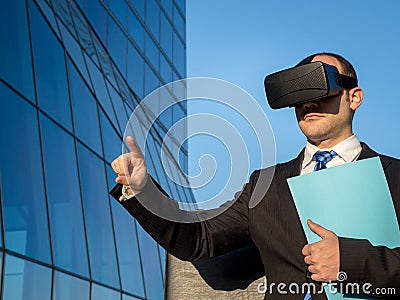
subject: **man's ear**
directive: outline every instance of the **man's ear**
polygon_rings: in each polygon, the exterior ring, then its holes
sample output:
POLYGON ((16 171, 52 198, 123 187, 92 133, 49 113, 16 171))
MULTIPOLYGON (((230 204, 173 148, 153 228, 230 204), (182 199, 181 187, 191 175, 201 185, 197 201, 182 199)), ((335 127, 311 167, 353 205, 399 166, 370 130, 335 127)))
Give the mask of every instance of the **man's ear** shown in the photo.
POLYGON ((363 90, 359 87, 354 87, 356 88, 352 88, 349 92, 349 97, 350 107, 354 112, 362 103, 363 97, 364 95, 363 90))

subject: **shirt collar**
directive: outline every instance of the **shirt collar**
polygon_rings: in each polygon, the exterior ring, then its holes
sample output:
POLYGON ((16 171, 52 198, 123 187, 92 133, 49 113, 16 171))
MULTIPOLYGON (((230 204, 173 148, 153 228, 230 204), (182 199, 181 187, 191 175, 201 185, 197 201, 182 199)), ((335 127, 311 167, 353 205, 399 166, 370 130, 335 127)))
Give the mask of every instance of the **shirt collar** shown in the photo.
POLYGON ((357 137, 354 133, 353 135, 341 142, 337 144, 330 149, 325 148, 321 149, 307 141, 305 149, 303 162, 302 167, 303 169, 309 165, 312 161, 313 155, 318 151, 328 151, 332 150, 336 152, 338 156, 342 158, 346 163, 354 161, 360 154, 362 147, 357 137))

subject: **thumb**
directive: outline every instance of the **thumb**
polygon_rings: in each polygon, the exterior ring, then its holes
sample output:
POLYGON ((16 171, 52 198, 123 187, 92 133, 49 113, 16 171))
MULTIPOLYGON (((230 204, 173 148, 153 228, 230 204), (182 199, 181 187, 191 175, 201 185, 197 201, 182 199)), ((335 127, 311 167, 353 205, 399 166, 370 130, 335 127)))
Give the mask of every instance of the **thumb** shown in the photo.
POLYGON ((115 180, 115 182, 116 182, 123 185, 129 185, 129 184, 128 180, 126 176, 120 176, 122 175, 118 176, 115 180))
POLYGON ((331 237, 336 235, 333 232, 325 228, 320 225, 313 222, 309 219, 308 218, 307 223, 308 225, 311 230, 318 235, 323 239, 331 237))

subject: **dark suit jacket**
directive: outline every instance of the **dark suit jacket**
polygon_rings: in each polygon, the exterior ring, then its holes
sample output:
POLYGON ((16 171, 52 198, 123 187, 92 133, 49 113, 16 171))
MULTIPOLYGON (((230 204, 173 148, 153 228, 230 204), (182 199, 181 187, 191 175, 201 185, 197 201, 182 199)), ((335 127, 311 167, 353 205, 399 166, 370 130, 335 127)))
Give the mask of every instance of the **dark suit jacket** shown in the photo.
MULTIPOLYGON (((254 194, 255 183, 267 173, 271 172, 271 168, 255 171, 251 176, 249 182, 227 210, 218 216, 209 220, 195 223, 181 223, 169 221, 152 214, 148 211, 134 198, 121 203, 138 221, 149 234, 171 254, 181 259, 193 261, 203 258, 217 256, 250 244, 254 243, 258 249, 263 263, 268 283, 284 283, 288 285, 293 282, 299 285, 313 281, 307 277, 307 266, 304 262, 301 250, 307 243, 286 179, 299 175, 304 151, 296 158, 288 162, 276 165, 274 177, 268 190, 256 207, 249 208, 249 200, 254 194)), ((344 238, 339 237, 340 257, 340 270, 347 273, 347 282, 363 284, 370 283, 375 287, 384 288, 392 287, 396 288, 396 298, 400 299, 400 248, 391 249, 381 246, 372 246, 367 240, 344 238)), ((400 219, 400 160, 377 154, 366 145, 362 143, 362 151, 358 160, 376 156, 380 157, 390 189, 398 220, 400 219)), ((277 293, 276 287, 266 292, 266 299, 304 299, 304 294, 294 295, 290 294, 284 295, 277 293)), ((153 201, 157 194, 153 185, 149 182, 141 193, 146 201, 153 201)), ((116 199, 121 195, 121 186, 116 186, 111 192, 116 199)), ((326 299, 325 294, 315 294, 312 299, 326 299)), ((316 283, 318 290, 320 283, 316 283)), ((386 294, 384 298, 390 298, 386 294)))

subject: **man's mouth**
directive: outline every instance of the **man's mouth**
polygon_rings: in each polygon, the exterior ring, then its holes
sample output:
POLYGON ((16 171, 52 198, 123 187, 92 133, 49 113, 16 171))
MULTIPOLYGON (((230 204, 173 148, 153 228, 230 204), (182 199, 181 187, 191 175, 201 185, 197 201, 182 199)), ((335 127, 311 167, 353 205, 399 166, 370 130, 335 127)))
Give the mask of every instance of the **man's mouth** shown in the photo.
POLYGON ((306 115, 305 113, 304 120, 313 120, 318 119, 323 117, 323 115, 316 113, 307 113, 306 115))

